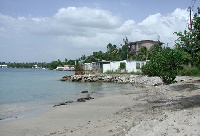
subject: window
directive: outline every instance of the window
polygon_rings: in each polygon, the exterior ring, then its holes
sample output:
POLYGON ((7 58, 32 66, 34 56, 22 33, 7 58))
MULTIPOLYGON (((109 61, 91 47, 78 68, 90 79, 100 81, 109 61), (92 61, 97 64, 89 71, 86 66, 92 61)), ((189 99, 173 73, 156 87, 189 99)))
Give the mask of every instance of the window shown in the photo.
POLYGON ((141 44, 138 44, 138 50, 140 50, 141 46, 141 44))
POLYGON ((136 69, 140 69, 140 63, 136 63, 136 69))
POLYGON ((135 50, 135 45, 132 45, 131 49, 132 47, 132 50, 135 50))

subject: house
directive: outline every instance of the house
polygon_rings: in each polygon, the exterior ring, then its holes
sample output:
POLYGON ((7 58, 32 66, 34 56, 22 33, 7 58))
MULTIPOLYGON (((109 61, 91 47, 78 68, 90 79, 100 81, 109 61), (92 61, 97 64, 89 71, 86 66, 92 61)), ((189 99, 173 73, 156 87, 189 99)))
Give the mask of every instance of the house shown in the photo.
POLYGON ((56 70, 61 71, 74 71, 75 70, 75 66, 73 65, 64 65, 64 66, 63 68, 60 64, 59 66, 57 66, 56 70))
POLYGON ((64 65, 64 70, 69 71, 74 71, 75 70, 75 66, 73 65, 64 65))
POLYGON ((130 53, 133 54, 137 54, 139 50, 142 46, 146 47, 148 50, 154 45, 156 44, 161 46, 161 45, 165 44, 159 41, 147 40, 140 40, 142 41, 130 42, 129 42, 128 46, 130 46, 129 49, 130 53))
POLYGON ((7 68, 7 65, 0 65, 0 68, 7 68))
POLYGON ((119 72, 120 68, 120 63, 125 63, 126 67, 126 69, 124 69, 125 71, 129 73, 132 72, 140 72, 141 70, 142 65, 145 65, 146 63, 146 61, 135 61, 137 60, 130 61, 124 60, 122 61, 113 61, 109 63, 105 64, 103 64, 103 73, 110 71, 115 72, 119 72))
POLYGON ((37 69, 39 67, 37 65, 33 65, 32 68, 37 69))
POLYGON ((96 71, 100 70, 100 63, 96 62, 91 62, 93 63, 83 63, 82 65, 82 69, 85 71, 96 71))

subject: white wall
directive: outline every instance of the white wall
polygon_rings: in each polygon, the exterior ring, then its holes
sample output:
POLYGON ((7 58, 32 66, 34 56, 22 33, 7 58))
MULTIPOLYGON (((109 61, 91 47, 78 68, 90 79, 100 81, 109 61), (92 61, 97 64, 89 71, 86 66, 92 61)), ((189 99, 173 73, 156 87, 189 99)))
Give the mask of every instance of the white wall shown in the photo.
POLYGON ((132 72, 136 72, 141 70, 139 69, 137 69, 136 66, 138 63, 140 67, 139 68, 143 67, 141 66, 147 63, 145 62, 147 61, 129 61, 123 60, 125 61, 114 61, 109 63, 111 64, 103 64, 103 73, 108 72, 106 71, 110 71, 117 72, 115 71, 119 70, 120 64, 121 62, 125 62, 126 64, 126 70, 128 73, 132 72))
POLYGON ((88 71, 92 70, 92 63, 84 63, 83 67, 84 65, 83 69, 85 70, 89 70, 88 71))

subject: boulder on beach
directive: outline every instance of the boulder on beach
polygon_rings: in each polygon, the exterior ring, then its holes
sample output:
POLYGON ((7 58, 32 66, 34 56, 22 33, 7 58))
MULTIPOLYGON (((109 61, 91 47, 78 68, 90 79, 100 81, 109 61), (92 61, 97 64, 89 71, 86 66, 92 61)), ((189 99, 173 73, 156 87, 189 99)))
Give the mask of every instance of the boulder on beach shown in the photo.
POLYGON ((85 90, 85 91, 80 92, 82 93, 89 93, 89 91, 85 90))
POLYGON ((89 95, 86 96, 88 97, 85 97, 77 99, 77 102, 86 102, 86 100, 88 100, 95 99, 93 98, 89 95))
POLYGON ((62 102, 53 106, 54 107, 63 105, 67 105, 69 103, 73 103, 73 101, 65 101, 67 102, 62 102))

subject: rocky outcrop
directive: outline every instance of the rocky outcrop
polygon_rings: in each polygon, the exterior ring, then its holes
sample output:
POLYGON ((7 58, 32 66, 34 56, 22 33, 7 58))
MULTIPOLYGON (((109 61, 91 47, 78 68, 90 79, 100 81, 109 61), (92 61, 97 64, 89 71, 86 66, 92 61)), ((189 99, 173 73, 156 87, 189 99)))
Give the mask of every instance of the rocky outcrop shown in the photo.
POLYGON ((77 102, 86 102, 86 100, 88 100, 95 99, 93 98, 88 94, 87 97, 77 99, 77 102))
POLYGON ((62 102, 53 106, 54 107, 65 105, 70 104, 68 103, 73 103, 73 101, 65 101, 67 102, 62 102))
POLYGON ((67 75, 61 78, 60 81, 64 81, 81 82, 103 82, 120 83, 131 83, 131 84, 136 86, 143 85, 151 85, 153 86, 162 85, 163 83, 161 79, 162 78, 156 77, 150 77, 143 75, 110 75, 104 74, 100 75, 101 74, 97 75, 67 75))
POLYGON ((82 93, 89 93, 89 91, 85 90, 85 91, 80 92, 82 93))

